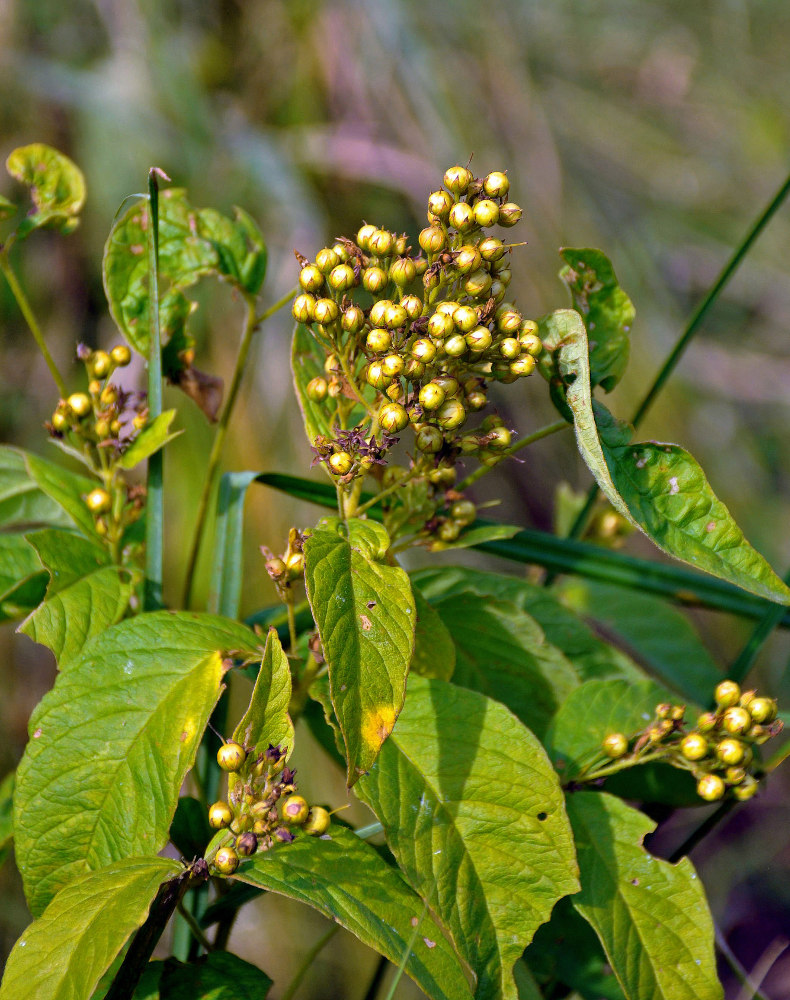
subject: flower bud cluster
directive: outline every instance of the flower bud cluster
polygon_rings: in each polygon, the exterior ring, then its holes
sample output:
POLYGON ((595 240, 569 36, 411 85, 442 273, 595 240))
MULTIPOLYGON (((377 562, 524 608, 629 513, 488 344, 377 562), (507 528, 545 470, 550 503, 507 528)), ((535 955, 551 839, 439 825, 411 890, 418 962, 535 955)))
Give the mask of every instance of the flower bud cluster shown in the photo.
POLYGON ((304 559, 303 552, 304 536, 295 528, 290 528, 287 549, 279 556, 275 555, 267 546, 261 546, 261 551, 266 560, 265 567, 269 575, 283 598, 287 597, 290 589, 295 582, 302 580, 304 573, 304 559))
POLYGON ((208 811, 209 825, 216 830, 227 829, 233 837, 232 843, 220 847, 214 856, 213 865, 220 873, 228 875, 235 871, 243 857, 268 850, 276 844, 293 842, 294 836, 289 827, 299 826, 310 835, 321 836, 331 824, 327 810, 317 806, 310 807, 304 798, 296 794, 295 772, 285 765, 287 748, 270 745, 263 753, 256 755, 236 742, 228 741, 217 752, 218 765, 231 776, 228 797, 212 804, 208 811))
MULTIPOLYGON (((323 374, 314 377, 304 388, 309 401, 324 408, 334 436, 314 442, 317 457, 342 486, 368 471, 379 478, 387 449, 407 427, 414 433, 413 477, 426 479, 434 486, 452 486, 456 462, 462 455, 493 466, 510 444, 511 433, 498 421, 467 430, 471 418, 488 406, 488 385, 493 381, 508 383, 532 374, 542 347, 537 324, 505 299, 511 276, 508 257, 512 246, 487 231, 495 226, 509 228, 519 221, 522 209, 508 200, 509 180, 499 170, 477 179, 466 167, 454 166, 444 173, 444 186, 428 197, 428 225, 419 235, 420 253, 412 254, 406 237, 366 223, 353 240, 341 239, 310 261, 299 255, 301 293, 293 302, 294 319, 308 327, 327 354, 323 374), (361 403, 368 414, 353 428, 347 431, 340 415, 346 412, 349 399, 361 403)), ((439 526, 450 520, 440 514, 439 526)))
MULTIPOLYGON (((688 730, 684 725, 685 707, 663 703, 656 706, 655 718, 646 729, 630 737, 622 733, 610 733, 602 743, 603 753, 611 760, 625 759, 637 764, 645 760, 663 759, 675 766, 691 771, 697 781, 697 792, 705 801, 718 801, 728 792, 736 799, 746 801, 757 792, 759 778, 756 772, 754 749, 782 731, 783 723, 776 718, 777 708, 775 699, 760 697, 753 690, 742 692, 738 684, 728 680, 720 683, 715 690, 716 711, 701 714, 694 727, 688 730)), ((597 769, 592 769, 588 776, 593 777, 597 769)))

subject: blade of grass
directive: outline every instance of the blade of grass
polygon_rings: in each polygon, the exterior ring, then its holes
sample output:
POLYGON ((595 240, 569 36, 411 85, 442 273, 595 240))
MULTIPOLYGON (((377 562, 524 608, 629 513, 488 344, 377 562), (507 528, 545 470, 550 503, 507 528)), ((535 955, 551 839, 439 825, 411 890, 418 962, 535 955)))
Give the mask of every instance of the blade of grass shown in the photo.
MULTIPOLYGON (((775 628, 780 625, 784 616, 784 610, 781 606, 770 608, 759 622, 738 655, 733 661, 726 675, 740 684, 744 681, 755 661, 761 649, 775 628)), ((790 583, 790 571, 784 577, 785 583, 790 583)))

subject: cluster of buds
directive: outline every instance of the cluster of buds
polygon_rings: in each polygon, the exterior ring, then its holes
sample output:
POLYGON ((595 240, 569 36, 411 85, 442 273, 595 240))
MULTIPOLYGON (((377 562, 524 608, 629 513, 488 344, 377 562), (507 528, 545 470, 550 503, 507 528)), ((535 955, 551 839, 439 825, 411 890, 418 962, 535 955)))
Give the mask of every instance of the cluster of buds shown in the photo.
POLYGON ((289 590, 295 582, 302 580, 304 573, 304 558, 303 554, 304 536, 295 528, 291 528, 289 532, 287 549, 279 556, 275 555, 267 546, 261 546, 261 552, 266 560, 265 567, 282 598, 287 599, 289 590))
POLYGON ((314 442, 317 457, 342 486, 369 472, 380 479, 386 454, 400 432, 412 428, 416 450, 411 472, 434 486, 453 486, 456 462, 462 455, 493 466, 511 445, 511 432, 494 416, 472 431, 465 428, 470 417, 488 406, 487 387, 491 381, 508 383, 532 373, 543 348, 536 321, 525 319, 514 305, 504 301, 511 276, 508 257, 513 245, 485 231, 494 226, 511 227, 521 218, 521 208, 507 200, 509 181, 499 170, 477 179, 466 167, 456 166, 445 171, 443 188, 429 194, 427 227, 418 235, 421 252, 413 256, 406 237, 366 223, 353 240, 342 238, 332 247, 321 250, 313 263, 299 254, 301 294, 293 301, 294 319, 308 327, 327 354, 324 371, 305 386, 309 400, 324 407, 334 436, 314 442), (367 416, 351 430, 345 426, 351 400, 365 408, 367 416))
POLYGON ((753 747, 761 745, 782 730, 783 724, 777 717, 776 700, 758 696, 754 690, 742 692, 737 683, 727 680, 718 685, 715 692, 716 711, 702 713, 693 729, 687 730, 684 726, 685 707, 663 703, 657 706, 655 719, 646 729, 629 739, 624 733, 612 733, 603 740, 602 749, 607 758, 615 760, 629 756, 635 764, 647 759, 662 759, 678 767, 691 771, 697 782, 697 791, 701 798, 710 802, 719 800, 729 791, 736 800, 745 801, 752 797, 758 789, 758 779, 753 767, 755 760, 753 747))
POLYGON ((323 836, 330 824, 330 814, 319 806, 310 807, 303 797, 295 794, 295 771, 285 766, 287 748, 271 745, 263 753, 256 755, 238 743, 229 740, 220 747, 216 757, 220 768, 229 774, 229 791, 227 799, 214 802, 208 810, 209 825, 216 830, 228 829, 234 838, 233 843, 219 848, 214 857, 213 864, 217 871, 226 875, 233 874, 240 862, 240 858, 266 851, 277 843, 290 843, 295 838, 290 828, 298 826, 312 836, 323 836))

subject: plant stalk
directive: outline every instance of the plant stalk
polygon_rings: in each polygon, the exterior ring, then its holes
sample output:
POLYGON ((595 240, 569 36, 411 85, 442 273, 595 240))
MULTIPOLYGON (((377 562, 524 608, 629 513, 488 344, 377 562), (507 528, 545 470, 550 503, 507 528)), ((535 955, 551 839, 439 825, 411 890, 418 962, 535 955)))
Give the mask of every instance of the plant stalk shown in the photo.
MULTIPOLYGON (((147 379, 147 402, 151 421, 155 420, 162 412, 162 376, 158 278, 159 260, 159 231, 158 178, 163 174, 156 168, 150 168, 148 181, 151 228, 148 246, 149 296, 149 349, 147 379)), ((162 448, 149 457, 147 466, 146 531, 146 567, 144 591, 144 604, 146 611, 163 607, 164 510, 163 480, 164 456, 162 448)))
MULTIPOLYGON (((561 420, 543 427, 502 451, 501 456, 504 459, 535 442, 572 426, 566 420, 561 420)), ((455 490, 463 491, 490 471, 491 467, 482 465, 456 485, 455 490)))
POLYGON ((292 1000, 296 993, 304 977, 314 961, 326 945, 340 929, 340 924, 335 924, 321 937, 307 953, 294 976, 281 996, 281 1000, 292 1000))

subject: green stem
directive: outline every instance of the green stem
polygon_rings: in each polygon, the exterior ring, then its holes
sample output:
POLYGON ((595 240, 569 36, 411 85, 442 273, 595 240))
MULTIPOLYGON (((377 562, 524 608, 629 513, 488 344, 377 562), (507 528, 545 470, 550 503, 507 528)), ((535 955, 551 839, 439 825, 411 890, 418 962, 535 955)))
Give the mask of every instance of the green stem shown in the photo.
POLYGON ((627 757, 613 763, 587 771, 583 771, 576 777, 572 779, 572 783, 592 782, 604 777, 607 777, 626 769, 662 758, 665 754, 663 749, 635 757, 627 757))
POLYGON ((269 318, 294 299, 301 289, 294 288, 255 318, 254 324, 257 328, 269 318))
MULTIPOLYGON (((501 457, 505 458, 543 438, 552 435, 572 426, 566 420, 561 420, 539 429, 501 452, 501 457)), ((460 492, 464 490, 490 471, 491 467, 482 465, 456 485, 455 489, 460 492)))
POLYGON ((414 474, 413 469, 407 474, 388 487, 356 508, 355 512, 355 516, 359 516, 387 496, 393 493, 410 481, 414 474))
POLYGON ((200 946, 207 953, 215 949, 205 935, 194 916, 184 904, 181 899, 177 906, 178 913, 185 922, 194 938, 200 946))
MULTIPOLYGON (((775 628, 781 621, 785 613, 785 606, 779 605, 770 608, 759 622, 738 655, 732 663, 726 675, 740 684, 745 680, 761 649, 775 628)), ((784 577, 784 582, 790 584, 790 571, 784 577)))
MULTIPOLYGON (((790 176, 788 176, 771 201, 754 223, 690 318, 682 334, 657 374, 647 392, 637 407, 631 420, 634 427, 638 427, 659 393, 675 369, 685 351, 720 295, 768 223, 780 207, 790 191, 790 176)), ((598 493, 599 487, 595 483, 589 491, 587 502, 574 521, 568 537, 577 538, 581 536, 598 493)))
POLYGON ((292 1000, 296 993, 304 977, 314 961, 326 945, 340 929, 340 924, 335 924, 326 932, 306 954, 298 970, 281 996, 281 1000, 292 1000))
POLYGON ((402 976, 418 935, 420 924, 427 911, 427 904, 425 903, 423 911, 419 918, 415 922, 413 930, 402 956, 392 981, 384 999, 385 1000, 391 1000, 394 996, 396 989, 402 976))
POLYGON ((5 249, 0 254, 0 267, 8 283, 12 293, 23 316, 47 365, 61 397, 65 399, 68 394, 65 382, 58 369, 47 346, 42 332, 34 315, 28 300, 11 266, 5 249))
MULTIPOLYGON (((162 413, 162 375, 158 277, 159 255, 159 227, 158 178, 161 172, 152 167, 148 177, 151 230, 148 248, 149 294, 149 350, 147 379, 148 396, 147 401, 150 419, 154 420, 162 413)), ((144 603, 146 611, 162 608, 164 535, 163 448, 149 457, 147 467, 146 522, 146 567, 144 591, 144 603)))

